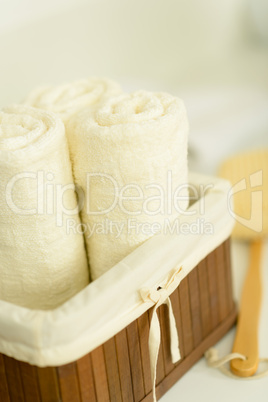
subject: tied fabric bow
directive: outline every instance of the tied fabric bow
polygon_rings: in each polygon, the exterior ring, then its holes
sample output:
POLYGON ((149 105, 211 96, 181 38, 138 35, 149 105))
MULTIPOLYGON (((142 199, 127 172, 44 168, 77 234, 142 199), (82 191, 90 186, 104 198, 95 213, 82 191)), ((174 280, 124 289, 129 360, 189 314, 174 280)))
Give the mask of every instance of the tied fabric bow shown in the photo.
POLYGON ((141 289, 140 292, 142 298, 144 302, 150 302, 155 304, 153 309, 150 327, 148 344, 149 344, 150 365, 152 384, 153 400, 156 402, 156 391, 155 387, 156 383, 156 375, 157 363, 161 339, 161 334, 160 325, 157 313, 157 310, 160 305, 165 304, 168 306, 169 314, 170 342, 170 347, 172 362, 174 364, 180 360, 179 339, 171 301, 169 296, 177 287, 182 279, 182 266, 172 272, 170 277, 165 286, 160 287, 158 290, 154 289, 146 288, 141 289))

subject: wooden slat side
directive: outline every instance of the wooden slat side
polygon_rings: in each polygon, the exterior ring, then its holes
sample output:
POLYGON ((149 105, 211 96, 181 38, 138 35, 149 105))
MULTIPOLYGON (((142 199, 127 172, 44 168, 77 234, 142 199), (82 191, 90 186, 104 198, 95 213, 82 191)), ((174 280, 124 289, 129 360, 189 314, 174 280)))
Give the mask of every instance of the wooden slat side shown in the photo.
POLYGON ((0 354, 0 401, 3 401, 10 402, 8 386, 6 375, 5 367, 4 363, 4 359, 2 354, 0 354))
POLYGON ((74 362, 61 366, 57 367, 60 389, 63 402, 71 402, 75 401, 79 402, 81 401, 78 381, 76 367, 76 362, 74 362))
POLYGON ((225 264, 226 268, 225 270, 226 274, 227 292, 228 309, 228 313, 232 310, 234 305, 233 298, 233 290, 232 279, 231 260, 231 253, 230 255, 231 249, 231 242, 230 238, 225 241, 223 245, 224 247, 224 252, 225 264))
MULTIPOLYGON (((175 317, 176 323, 179 339, 179 346, 180 350, 181 360, 184 358, 185 354, 184 349, 184 345, 182 327, 181 307, 180 302, 179 291, 179 287, 170 295, 170 299, 172 304, 173 312, 175 317)), ((180 363, 175 363, 178 364, 180 363)))
POLYGON ((179 293, 181 310, 182 324, 183 340, 184 350, 185 356, 189 355, 189 354, 193 349, 194 345, 193 340, 192 325, 190 305, 189 294, 188 278, 186 276, 182 281, 179 286, 179 293))
POLYGON ((128 346, 130 361, 132 377, 132 385, 134 396, 135 402, 140 400, 145 397, 145 392, 143 380, 142 366, 141 361, 141 356, 139 338, 137 323, 137 321, 133 321, 127 328, 127 334, 128 346))
POLYGON ((200 296, 198 278, 197 268, 195 268, 189 273, 188 278, 189 289, 190 303, 192 323, 192 327, 194 347, 196 347, 201 343, 202 339, 202 328, 201 319, 200 300, 200 296))
POLYGON ((77 361, 77 369, 80 391, 81 397, 81 401, 84 402, 97 402, 94 385, 93 372, 92 367, 91 358, 89 354, 88 354, 78 360, 77 361))
POLYGON ((202 333, 204 339, 211 331, 212 326, 211 321, 211 312, 208 281, 208 276, 206 264, 206 260, 204 259, 198 264, 197 268, 200 294, 201 319, 202 325, 202 333))
POLYGON ((111 337, 111 339, 104 343, 104 353, 105 357, 107 374, 109 390, 110 398, 111 402, 122 402, 119 374, 118 364, 117 359, 117 355, 115 343, 115 339, 111 337))
POLYGON ((20 369, 22 382, 23 384, 24 392, 26 401, 40 402, 41 400, 37 372, 36 367, 23 362, 19 362, 20 369))
POLYGON ((131 372, 129 355, 127 339, 126 329, 124 329, 117 334, 116 334, 115 338, 117 353, 119 372, 121 387, 122 398, 123 402, 133 402, 134 400, 132 385, 132 376, 131 372))
POLYGON ((9 392, 10 401, 13 402, 25 402, 24 392, 22 382, 19 365, 18 361, 12 358, 8 357, 4 355, 3 358, 4 362, 7 381, 9 392))
POLYGON ((104 346, 99 346, 99 347, 92 351, 91 354, 91 358, 94 377, 94 381, 97 399, 99 401, 107 402, 110 401, 108 384, 107 377, 105 362, 103 347, 104 346))
POLYGON ((217 272, 218 298, 219 296, 219 317, 220 321, 222 321, 227 317, 228 313, 227 289, 226 276, 226 268, 224 252, 224 246, 220 245, 215 251, 216 262, 217 272))
POLYGON ((44 402, 52 402, 59 401, 61 400, 58 379, 57 372, 55 367, 48 367, 42 368, 36 367, 39 385, 39 386, 41 397, 41 401, 44 402))
POLYGON ((208 276, 209 292, 210 297, 211 315, 211 319, 212 329, 216 328, 220 321, 219 314, 219 300, 217 282, 217 276, 216 265, 215 252, 211 252, 206 258, 208 276))
POLYGON ((152 384, 150 370, 150 360, 148 343, 149 335, 149 322, 148 313, 146 312, 140 316, 137 321, 138 323, 138 327, 140 343, 141 351, 142 364, 143 376, 145 392, 146 396, 152 389, 152 384))

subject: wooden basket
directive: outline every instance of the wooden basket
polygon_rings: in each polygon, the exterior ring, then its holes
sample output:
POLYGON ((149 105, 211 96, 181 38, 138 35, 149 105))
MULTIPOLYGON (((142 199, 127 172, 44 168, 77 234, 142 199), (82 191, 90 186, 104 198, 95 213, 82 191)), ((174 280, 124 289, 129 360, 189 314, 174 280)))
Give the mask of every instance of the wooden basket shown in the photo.
MULTIPOLYGON (((102 345, 80 359, 67 365, 56 367, 39 368, 0 354, 0 402, 89 402, 152 401, 152 386, 150 372, 148 345, 148 338, 151 309, 102 345)), ((171 361, 169 342, 169 327, 167 305, 162 305, 158 310, 162 337, 157 368, 156 394, 159 399, 203 354, 207 349, 218 341, 236 321, 236 311, 232 295, 232 286, 230 260, 230 241, 227 240, 197 265, 182 281, 179 286, 170 297, 171 299, 179 335, 182 360, 174 365, 171 361)))

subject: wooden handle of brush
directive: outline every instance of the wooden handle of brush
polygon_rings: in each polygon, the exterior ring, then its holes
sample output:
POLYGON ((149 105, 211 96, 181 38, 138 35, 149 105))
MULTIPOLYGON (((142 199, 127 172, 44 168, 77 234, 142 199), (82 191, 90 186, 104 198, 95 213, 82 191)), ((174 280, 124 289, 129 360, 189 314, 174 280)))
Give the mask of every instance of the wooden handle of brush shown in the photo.
POLYGON ((250 264, 242 292, 242 296, 235 340, 233 347, 233 352, 237 352, 246 356, 247 360, 235 359, 231 361, 231 369, 233 373, 241 377, 248 377, 253 375, 257 371, 259 359, 258 344, 258 331, 261 303, 261 272, 260 265, 262 245, 262 241, 257 241, 250 244, 250 264))

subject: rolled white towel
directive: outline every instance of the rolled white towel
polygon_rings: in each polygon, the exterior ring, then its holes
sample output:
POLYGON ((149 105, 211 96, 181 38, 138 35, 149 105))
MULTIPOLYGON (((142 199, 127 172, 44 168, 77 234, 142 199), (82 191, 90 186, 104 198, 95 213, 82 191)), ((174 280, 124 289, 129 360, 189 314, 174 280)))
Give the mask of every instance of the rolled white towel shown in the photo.
POLYGON ((19 105, 3 109, 0 113, 0 299, 33 309, 50 309, 58 306, 74 295, 87 285, 89 281, 88 267, 83 237, 81 234, 68 233, 68 219, 73 219, 78 226, 80 222, 78 215, 76 198, 67 143, 64 126, 60 118, 52 113, 26 106, 19 105))
POLYGON ((26 105, 52 111, 60 115, 63 121, 65 122, 78 112, 87 107, 92 107, 97 105, 106 99, 112 96, 118 95, 122 93, 120 86, 115 82, 109 79, 92 77, 92 78, 82 80, 53 87, 54 86, 45 86, 34 89, 23 102, 26 105))
POLYGON ((75 116, 65 128, 69 142, 75 180, 85 193, 85 202, 81 215, 83 223, 92 279, 96 279, 121 260, 147 239, 162 229, 169 219, 171 223, 177 215, 188 207, 188 189, 179 187, 187 184, 187 150, 188 122, 186 112, 182 101, 168 94, 139 91, 129 95, 122 95, 109 100, 98 110, 86 110, 75 116), (175 208, 170 191, 179 189, 179 195, 185 197, 175 208), (122 199, 130 196, 134 199, 122 199))

